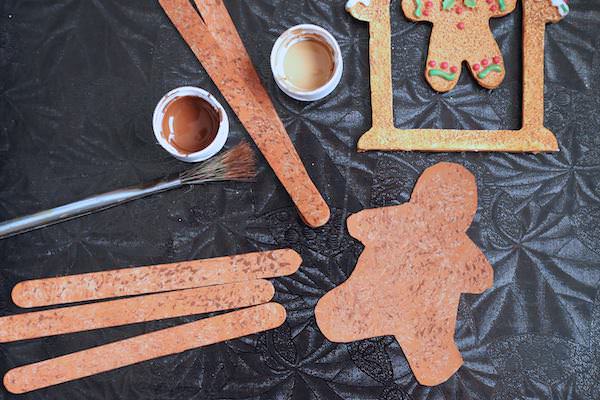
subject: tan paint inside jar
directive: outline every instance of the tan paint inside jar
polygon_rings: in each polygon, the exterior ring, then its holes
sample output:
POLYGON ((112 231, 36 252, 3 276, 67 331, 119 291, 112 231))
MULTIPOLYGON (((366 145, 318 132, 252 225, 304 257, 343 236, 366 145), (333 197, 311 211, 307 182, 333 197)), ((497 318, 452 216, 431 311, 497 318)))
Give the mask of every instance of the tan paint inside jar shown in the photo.
POLYGON ((286 53, 283 66, 286 80, 291 84, 300 90, 309 91, 317 90, 327 84, 331 79, 334 73, 335 65, 333 55, 333 51, 329 45, 320 40, 311 38, 306 38, 295 43, 290 46, 286 53))

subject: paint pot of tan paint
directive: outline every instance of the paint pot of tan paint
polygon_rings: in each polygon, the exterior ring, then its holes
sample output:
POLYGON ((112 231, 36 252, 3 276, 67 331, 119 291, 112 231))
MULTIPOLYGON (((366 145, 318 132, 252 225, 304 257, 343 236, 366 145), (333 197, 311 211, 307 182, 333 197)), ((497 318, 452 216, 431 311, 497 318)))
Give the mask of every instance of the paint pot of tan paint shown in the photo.
POLYGON ((333 36, 326 30, 316 25, 304 24, 292 27, 282 34, 275 44, 271 54, 271 67, 276 82, 280 89, 292 98, 303 101, 313 101, 321 99, 329 95, 339 84, 343 71, 343 61, 339 45, 333 36))

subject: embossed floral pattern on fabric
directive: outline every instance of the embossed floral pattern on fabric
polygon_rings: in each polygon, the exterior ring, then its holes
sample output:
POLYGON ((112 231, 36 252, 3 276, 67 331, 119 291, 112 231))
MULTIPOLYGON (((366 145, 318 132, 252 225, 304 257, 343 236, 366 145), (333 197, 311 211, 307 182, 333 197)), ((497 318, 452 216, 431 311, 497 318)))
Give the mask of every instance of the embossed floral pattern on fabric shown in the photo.
MULTIPOLYGON (((256 184, 226 183, 167 193, 12 239, 0 241, 0 313, 5 316, 20 311, 10 300, 10 289, 20 280, 288 247, 300 252, 305 262, 296 275, 275 280, 276 298, 289 312, 285 325, 274 331, 168 357, 21 396, 13 396, 0 388, 0 399, 86 399, 403 400, 557 399, 586 400, 600 398, 599 296, 600 276, 600 43, 600 4, 595 0, 570 0, 570 14, 559 24, 547 27, 546 58, 546 124, 558 137, 561 153, 548 155, 379 153, 357 154, 356 141, 371 125, 367 26, 345 13, 343 0, 225 0, 262 79, 311 177, 332 209, 331 222, 312 231, 301 222, 288 197, 262 158, 256 184), (455 339, 466 364, 447 383, 431 389, 417 385, 398 343, 389 336, 340 346, 327 341, 316 327, 313 310, 317 300, 349 277, 363 247, 345 231, 345 218, 363 209, 406 203, 418 176, 428 167, 442 161, 461 163, 476 176, 480 198, 478 212, 468 233, 494 266, 495 287, 481 296, 465 295, 461 297, 455 339), (344 53, 345 69, 341 84, 332 95, 316 103, 298 103, 280 92, 270 75, 269 56, 273 42, 286 29, 298 23, 315 23, 333 32, 344 53)), ((185 169, 155 144, 150 121, 155 104, 170 88, 193 84, 214 93, 232 118, 230 146, 248 136, 157 3, 149 0, 70 0, 36 1, 4 0, 0 2, 0 216, 2 220, 185 169)), ((520 127, 521 67, 520 7, 507 17, 492 21, 492 30, 506 61, 506 78, 494 92, 479 88, 465 73, 450 94, 435 94, 423 77, 430 26, 407 21, 397 0, 392 1, 392 41, 395 124, 400 128, 516 129, 520 127)), ((0 374, 20 365, 196 319, 192 317, 0 346, 0 374)))

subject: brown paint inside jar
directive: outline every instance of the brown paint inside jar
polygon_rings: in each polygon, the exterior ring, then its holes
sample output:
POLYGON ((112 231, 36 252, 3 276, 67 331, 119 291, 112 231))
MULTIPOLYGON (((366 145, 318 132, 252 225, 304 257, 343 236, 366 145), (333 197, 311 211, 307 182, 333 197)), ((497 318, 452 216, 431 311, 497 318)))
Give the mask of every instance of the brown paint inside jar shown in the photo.
POLYGON ((185 154, 189 154, 200 151, 208 147, 216 138, 219 128, 221 120, 220 112, 205 100, 199 97, 191 96, 183 96, 172 100, 166 107, 162 123, 162 136, 175 148, 181 153, 185 154))

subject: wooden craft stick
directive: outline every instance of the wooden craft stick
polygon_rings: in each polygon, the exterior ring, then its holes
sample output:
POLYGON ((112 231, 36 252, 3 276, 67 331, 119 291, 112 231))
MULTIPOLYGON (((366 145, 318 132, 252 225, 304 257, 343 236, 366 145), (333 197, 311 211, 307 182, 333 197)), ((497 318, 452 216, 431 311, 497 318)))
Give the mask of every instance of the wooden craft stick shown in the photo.
POLYGON ((286 315, 285 309, 275 302, 253 307, 138 336, 13 369, 4 376, 4 385, 10 393, 20 394, 109 371, 153 359, 241 337, 276 328, 285 322, 286 315))
POLYGON ((307 173, 266 91, 260 81, 253 65, 221 0, 197 1, 197 5, 203 14, 206 24, 188 0, 160 0, 161 5, 173 23, 228 102, 291 197, 304 221, 311 227, 323 226, 330 218, 330 210, 307 173))
POLYGON ((274 294, 274 286, 269 282, 262 279, 248 282, 162 293, 104 302, 9 316, 0 318, 0 343, 30 339, 144 322, 241 308, 270 302, 274 294))
POLYGON ((168 264, 124 269, 27 281, 21 282, 14 287, 12 294, 13 301, 20 307, 37 307, 152 293, 169 291, 248 281, 254 279, 279 277, 293 274, 297 271, 302 261, 301 257, 293 249, 279 250, 168 264))
MULTIPOLYGON (((201 16, 209 30, 212 33, 215 40, 224 39, 220 43, 221 50, 229 54, 236 52, 240 52, 240 59, 244 61, 244 67, 254 86, 257 81, 261 87, 262 85, 241 38, 229 13, 222 0, 194 0, 194 3, 199 11, 201 16)), ((233 54, 233 57, 237 56, 233 54)))

